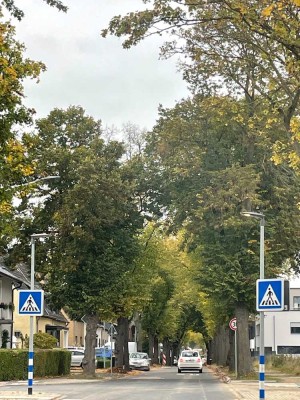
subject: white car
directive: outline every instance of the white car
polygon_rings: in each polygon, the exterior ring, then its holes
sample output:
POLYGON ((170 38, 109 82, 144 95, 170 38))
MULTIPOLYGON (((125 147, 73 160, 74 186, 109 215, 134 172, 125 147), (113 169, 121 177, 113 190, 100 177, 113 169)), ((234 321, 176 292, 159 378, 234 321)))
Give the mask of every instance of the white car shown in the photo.
POLYGON ((202 366, 203 366, 201 357, 199 352, 195 350, 183 350, 179 358, 178 363, 178 373, 181 373, 182 371, 189 370, 196 370, 200 373, 202 373, 202 366))
MULTIPOLYGON (((78 349, 68 349, 71 353, 71 367, 81 367, 82 369, 82 363, 84 356, 84 350, 78 349)), ((95 357, 95 365, 97 368, 97 360, 95 357)))
POLYGON ((84 357, 84 350, 78 349, 69 349, 69 350, 71 353, 71 367, 82 367, 82 361, 84 357))
POLYGON ((150 363, 151 359, 149 358, 147 353, 139 352, 134 352, 129 355, 129 365, 131 369, 137 369, 149 371, 150 369, 150 363))

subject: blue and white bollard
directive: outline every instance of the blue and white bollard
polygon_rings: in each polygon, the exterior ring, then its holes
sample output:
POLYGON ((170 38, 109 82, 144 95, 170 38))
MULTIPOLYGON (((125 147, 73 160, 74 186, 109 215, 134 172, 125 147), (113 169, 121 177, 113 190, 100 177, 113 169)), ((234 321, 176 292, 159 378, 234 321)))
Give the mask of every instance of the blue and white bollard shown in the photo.
POLYGON ((29 352, 28 361, 28 395, 32 395, 33 387, 33 360, 34 354, 33 352, 29 352))
POLYGON ((259 360, 259 400, 264 399, 265 399, 265 391, 264 387, 265 377, 265 357, 264 355, 260 355, 259 360))

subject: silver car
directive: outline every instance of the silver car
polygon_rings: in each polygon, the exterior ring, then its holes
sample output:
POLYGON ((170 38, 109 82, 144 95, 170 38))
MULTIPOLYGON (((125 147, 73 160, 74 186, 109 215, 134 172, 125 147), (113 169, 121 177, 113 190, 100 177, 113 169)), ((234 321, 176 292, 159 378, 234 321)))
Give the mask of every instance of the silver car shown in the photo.
POLYGON ((84 350, 76 349, 69 349, 69 350, 71 353, 71 367, 82 367, 82 361, 84 357, 84 350))
POLYGON ((131 353, 129 357, 129 365, 131 369, 136 369, 149 371, 150 369, 150 365, 151 359, 149 358, 147 353, 139 352, 133 352, 135 353, 131 353))
MULTIPOLYGON (((81 367, 82 369, 82 363, 84 356, 84 348, 83 350, 79 349, 68 349, 71 353, 71 367, 81 367)), ((97 367, 97 360, 95 356, 95 367, 97 367)))
POLYGON ((182 351, 178 361, 178 373, 180 373, 185 370, 196 370, 200 373, 202 373, 202 360, 200 355, 198 351, 194 350, 185 350, 183 351, 182 351))

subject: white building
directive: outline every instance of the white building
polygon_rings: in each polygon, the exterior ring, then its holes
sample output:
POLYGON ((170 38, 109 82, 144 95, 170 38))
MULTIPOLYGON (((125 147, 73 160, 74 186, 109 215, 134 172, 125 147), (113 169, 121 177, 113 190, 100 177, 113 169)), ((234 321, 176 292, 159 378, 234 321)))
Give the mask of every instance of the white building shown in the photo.
MULTIPOLYGON (((265 351, 266 355, 271 353, 282 354, 300 354, 300 288, 290 288, 289 302, 290 306, 288 311, 277 311, 265 312, 264 338, 265 342, 265 351)), ((255 326, 255 340, 251 344, 256 351, 259 351, 260 335, 260 319, 258 314, 255 326)))

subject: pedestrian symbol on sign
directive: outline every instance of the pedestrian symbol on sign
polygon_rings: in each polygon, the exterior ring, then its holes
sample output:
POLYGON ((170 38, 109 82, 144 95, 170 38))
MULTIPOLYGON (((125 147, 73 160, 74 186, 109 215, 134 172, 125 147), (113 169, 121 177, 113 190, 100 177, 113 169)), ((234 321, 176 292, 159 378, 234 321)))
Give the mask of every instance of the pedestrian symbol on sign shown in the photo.
POLYGON ((260 306, 267 306, 280 305, 280 303, 271 285, 269 285, 260 303, 260 306))
POLYGON ((284 308, 284 279, 258 279, 256 286, 256 307, 257 311, 282 311, 284 308))
POLYGON ((44 294, 43 290, 20 290, 19 293, 19 300, 18 311, 20 315, 25 315, 34 316, 32 315, 38 316, 42 316, 44 311, 44 305, 43 307, 44 299, 44 294))
POLYGON ((36 303, 35 302, 31 294, 30 294, 22 307, 20 311, 23 312, 40 312, 40 310, 36 303))

